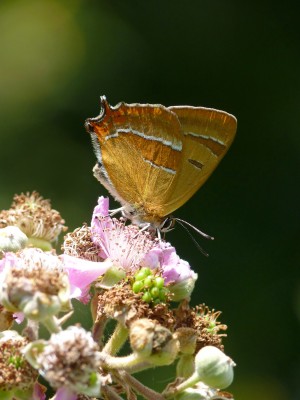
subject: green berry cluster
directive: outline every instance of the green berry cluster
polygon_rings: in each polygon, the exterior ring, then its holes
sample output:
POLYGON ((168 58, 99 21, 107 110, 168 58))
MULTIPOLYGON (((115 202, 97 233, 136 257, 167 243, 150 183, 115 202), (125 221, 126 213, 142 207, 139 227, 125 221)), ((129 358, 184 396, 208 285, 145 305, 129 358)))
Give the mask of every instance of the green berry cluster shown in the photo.
POLYGON ((166 301, 166 297, 168 292, 168 289, 164 287, 164 277, 154 275, 153 271, 149 268, 143 267, 134 274, 133 278, 132 289, 135 294, 143 292, 142 300, 148 303, 152 303, 156 304, 161 303, 166 301))

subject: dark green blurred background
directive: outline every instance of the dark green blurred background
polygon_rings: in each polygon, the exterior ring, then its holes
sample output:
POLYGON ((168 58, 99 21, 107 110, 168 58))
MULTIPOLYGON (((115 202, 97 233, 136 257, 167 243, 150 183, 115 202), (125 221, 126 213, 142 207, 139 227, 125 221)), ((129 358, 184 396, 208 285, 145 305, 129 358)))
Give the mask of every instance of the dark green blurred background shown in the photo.
MULTIPOLYGON (((116 1, 2 0, 0 4, 0 166, 0 208, 9 208, 13 194, 35 189, 51 200, 54 208, 59 209, 71 230, 89 220, 98 196, 106 193, 93 177, 91 171, 95 161, 89 137, 83 126, 85 118, 97 116, 99 109, 99 96, 105 94, 112 106, 121 101, 159 103, 166 105, 198 105, 223 109, 238 117, 238 132, 233 147, 204 187, 175 214, 216 237, 216 241, 209 243, 199 238, 200 243, 210 254, 208 260, 200 254, 187 234, 179 227, 167 237, 176 247, 182 258, 187 259, 200 276, 193 303, 202 302, 223 311, 221 320, 229 326, 225 350, 237 362, 235 382, 230 389, 238 400, 300 400, 300 361, 299 193, 300 107, 300 47, 299 2, 245 2, 237 0, 153 1, 116 1)), ((162 375, 158 369, 148 381, 156 388, 164 387, 168 374, 162 375)))

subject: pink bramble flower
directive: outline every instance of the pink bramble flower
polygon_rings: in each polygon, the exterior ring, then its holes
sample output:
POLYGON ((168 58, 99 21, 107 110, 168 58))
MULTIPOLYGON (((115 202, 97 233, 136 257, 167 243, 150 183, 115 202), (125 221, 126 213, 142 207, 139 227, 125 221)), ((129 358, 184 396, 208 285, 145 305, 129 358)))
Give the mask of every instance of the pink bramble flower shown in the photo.
POLYGON ((110 259, 116 263, 126 271, 133 271, 140 267, 140 263, 144 256, 154 245, 158 240, 152 238, 148 232, 141 232, 137 226, 133 225, 126 225, 122 219, 111 218, 109 215, 109 199, 101 196, 98 200, 98 205, 94 208, 91 224, 92 241, 99 247, 99 255, 104 259, 110 259))
POLYGON ((151 268, 161 267, 162 272, 162 276, 165 282, 169 287, 173 295, 172 300, 177 301, 184 299, 189 298, 194 288, 198 276, 191 268, 187 261, 180 259, 176 252, 175 248, 170 245, 170 243, 160 241, 157 246, 152 249, 147 253, 142 261, 142 266, 147 265, 151 268))
POLYGON ((69 297, 70 299, 69 281, 62 262, 57 256, 51 253, 46 253, 39 249, 35 248, 26 248, 17 253, 5 253, 3 260, 0 278, 1 285, 0 292, 0 301, 7 310, 14 312, 21 312, 28 318, 37 321, 43 320, 55 315, 61 311, 69 311, 71 308, 69 297))
POLYGON ((99 248, 99 255, 104 259, 109 259, 116 263, 126 271, 133 272, 142 267, 146 267, 152 270, 159 269, 165 282, 169 287, 173 294, 173 300, 178 301, 184 298, 189 298, 193 290, 197 275, 186 261, 180 259, 176 252, 175 248, 168 243, 153 237, 149 232, 140 230, 136 225, 125 225, 124 221, 109 217, 109 202, 108 198, 100 197, 97 205, 94 210, 91 225, 92 240, 99 248))
POLYGON ((1 285, 0 296, 0 303, 8 310, 15 313, 23 313, 27 318, 39 321, 46 319, 57 314, 61 311, 70 311, 72 307, 69 299, 75 298, 85 303, 90 299, 88 294, 91 283, 97 279, 100 275, 104 274, 111 265, 110 261, 100 262, 92 262, 65 255, 58 256, 51 252, 45 252, 36 248, 26 248, 17 254, 13 253, 5 253, 4 257, 0 264, 0 281, 1 285))

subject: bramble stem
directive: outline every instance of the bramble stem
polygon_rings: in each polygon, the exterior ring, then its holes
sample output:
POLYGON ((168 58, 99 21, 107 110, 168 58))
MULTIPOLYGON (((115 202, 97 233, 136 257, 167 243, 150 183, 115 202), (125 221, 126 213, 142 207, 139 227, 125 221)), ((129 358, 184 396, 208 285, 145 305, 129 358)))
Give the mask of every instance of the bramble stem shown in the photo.
POLYGON ((123 381, 124 381, 129 385, 137 392, 142 395, 145 399, 152 400, 165 400, 165 397, 163 396, 159 393, 142 384, 142 383, 132 376, 125 371, 119 371, 119 374, 123 381))
POLYGON ((120 349, 123 345, 127 339, 128 335, 128 330, 124 325, 119 322, 118 322, 113 333, 110 338, 105 345, 103 349, 103 352, 105 352, 111 355, 115 355, 120 349))
POLYGON ((171 398, 183 391, 193 386, 198 382, 199 382, 199 376, 195 373, 183 382, 177 386, 170 389, 164 392, 164 398, 167 399, 171 398))
POLYGON ((62 329, 58 322, 57 318, 53 316, 52 316, 48 318, 43 320, 42 322, 43 324, 47 329, 50 333, 57 333, 61 331, 62 329))
POLYGON ((119 370, 121 369, 132 372, 130 371, 134 370, 135 372, 145 368, 145 367, 149 368, 150 364, 144 361, 146 360, 138 354, 136 353, 131 353, 130 355, 122 357, 114 357, 106 353, 102 352, 101 353, 101 359, 104 365, 103 366, 108 369, 112 369, 119 370))
POLYGON ((105 399, 106 398, 112 400, 123 400, 123 398, 116 393, 114 389, 107 385, 106 385, 101 388, 102 395, 106 395, 105 399))
POLYGON ((52 246, 50 242, 46 240, 38 238, 32 237, 30 237, 28 241, 27 246, 29 245, 33 245, 32 246, 40 249, 44 251, 48 251, 52 250, 52 246))

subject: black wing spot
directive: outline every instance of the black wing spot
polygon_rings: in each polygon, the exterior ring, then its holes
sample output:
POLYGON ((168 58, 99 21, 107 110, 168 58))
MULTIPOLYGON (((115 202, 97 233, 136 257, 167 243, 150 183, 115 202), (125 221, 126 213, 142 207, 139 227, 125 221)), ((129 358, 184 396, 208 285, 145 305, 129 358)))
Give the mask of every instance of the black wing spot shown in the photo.
POLYGON ((198 169, 202 169, 204 165, 198 161, 197 160, 189 159, 188 158, 188 162, 198 169))

